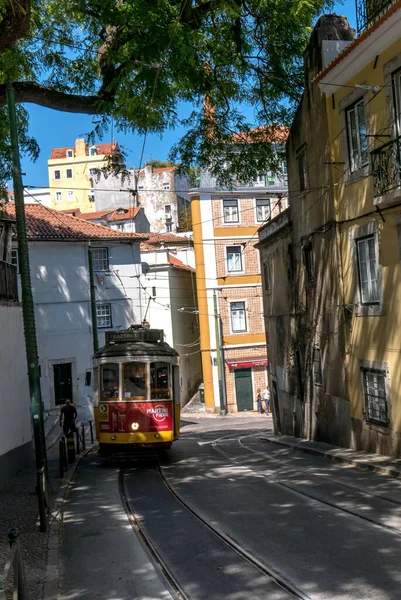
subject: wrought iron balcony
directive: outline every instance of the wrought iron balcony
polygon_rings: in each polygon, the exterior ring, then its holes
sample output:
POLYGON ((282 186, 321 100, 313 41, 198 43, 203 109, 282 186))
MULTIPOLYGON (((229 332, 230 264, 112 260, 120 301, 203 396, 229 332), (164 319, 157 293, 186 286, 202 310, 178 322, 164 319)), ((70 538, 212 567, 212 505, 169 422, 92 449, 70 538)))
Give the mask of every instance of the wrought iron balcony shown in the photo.
POLYGON ((388 6, 392 3, 392 0, 356 0, 356 12, 357 30, 358 34, 377 18, 377 16, 388 6))
POLYGON ((0 260, 0 300, 18 300, 17 269, 15 265, 0 260))
POLYGON ((373 179, 374 197, 382 196, 400 186, 401 182, 401 136, 385 144, 371 152, 372 175, 373 179))

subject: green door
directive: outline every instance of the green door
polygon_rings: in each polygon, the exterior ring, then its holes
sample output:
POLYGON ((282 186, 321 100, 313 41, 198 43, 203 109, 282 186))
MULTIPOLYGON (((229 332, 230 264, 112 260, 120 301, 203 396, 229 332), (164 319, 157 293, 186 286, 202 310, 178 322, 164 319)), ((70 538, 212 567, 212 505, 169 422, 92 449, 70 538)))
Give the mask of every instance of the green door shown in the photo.
POLYGON ((239 369, 235 370, 235 386, 236 392, 237 410, 240 411, 253 410, 254 405, 253 398, 252 380, 251 369, 239 369))

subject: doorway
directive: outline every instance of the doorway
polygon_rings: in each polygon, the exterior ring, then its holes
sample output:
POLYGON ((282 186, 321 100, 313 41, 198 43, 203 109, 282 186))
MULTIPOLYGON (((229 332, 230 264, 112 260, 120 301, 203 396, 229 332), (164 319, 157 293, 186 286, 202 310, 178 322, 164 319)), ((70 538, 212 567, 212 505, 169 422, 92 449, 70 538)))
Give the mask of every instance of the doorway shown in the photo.
POLYGON ((277 382, 274 380, 272 380, 272 398, 274 410, 274 417, 276 421, 277 434, 282 432, 281 427, 281 422, 279 406, 278 397, 278 393, 277 382))
POLYGON ((64 363, 60 364, 53 364, 54 382, 54 396, 56 405, 64 404, 66 399, 70 399, 73 403, 72 376, 72 363, 64 363))
POLYGON ((253 410, 254 406, 253 395, 252 376, 252 372, 251 367, 247 369, 239 369, 235 370, 235 386, 236 394, 237 410, 242 411, 253 410))

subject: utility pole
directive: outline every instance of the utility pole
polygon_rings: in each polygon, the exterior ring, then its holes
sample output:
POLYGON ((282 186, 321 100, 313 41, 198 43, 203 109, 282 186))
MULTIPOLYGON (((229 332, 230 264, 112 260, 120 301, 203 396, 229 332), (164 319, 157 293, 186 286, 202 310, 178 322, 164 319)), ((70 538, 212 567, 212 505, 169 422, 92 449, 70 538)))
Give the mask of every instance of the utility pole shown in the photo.
POLYGON ((94 280, 93 263, 92 248, 90 240, 88 246, 88 264, 89 268, 90 288, 91 315, 92 323, 93 348, 94 354, 99 350, 98 329, 97 325, 96 302, 96 293, 94 280))
POLYGON ((47 477, 47 456, 46 452, 42 401, 40 381, 40 372, 36 334, 34 308, 31 284, 28 243, 27 239, 22 177, 21 173, 15 103, 15 95, 12 83, 8 82, 7 87, 7 100, 12 160, 14 195, 16 215, 16 225, 18 242, 19 264, 21 284, 23 317, 26 353, 31 405, 31 411, 35 448, 36 466, 38 470, 44 467, 47 477))
POLYGON ((215 326, 216 348, 217 361, 218 375, 219 399, 220 403, 220 415, 226 415, 225 397, 223 385, 223 372, 221 350, 221 342, 220 321, 220 317, 218 313, 217 304, 217 299, 216 292, 214 289, 213 296, 215 326))

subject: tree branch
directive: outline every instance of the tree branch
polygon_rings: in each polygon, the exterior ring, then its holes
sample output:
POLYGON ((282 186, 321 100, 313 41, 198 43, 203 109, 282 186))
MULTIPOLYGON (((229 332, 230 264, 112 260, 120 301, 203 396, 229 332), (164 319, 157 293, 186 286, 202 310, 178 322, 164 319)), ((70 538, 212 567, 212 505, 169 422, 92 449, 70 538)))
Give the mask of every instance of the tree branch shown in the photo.
POLYGON ((5 13, 0 23, 0 29, 1 33, 0 38, 0 52, 3 52, 11 46, 28 32, 30 24, 30 18, 31 0, 7 0, 5 3, 5 13))
MULTIPOLYGON (((100 95, 85 96, 76 94, 70 94, 49 88, 32 81, 25 82, 14 82, 13 85, 17 102, 24 102, 37 104, 52 109, 70 113, 93 114, 100 114, 104 112, 104 107, 105 99, 100 95)), ((0 106, 7 104, 6 93, 6 84, 0 84, 0 106)))

